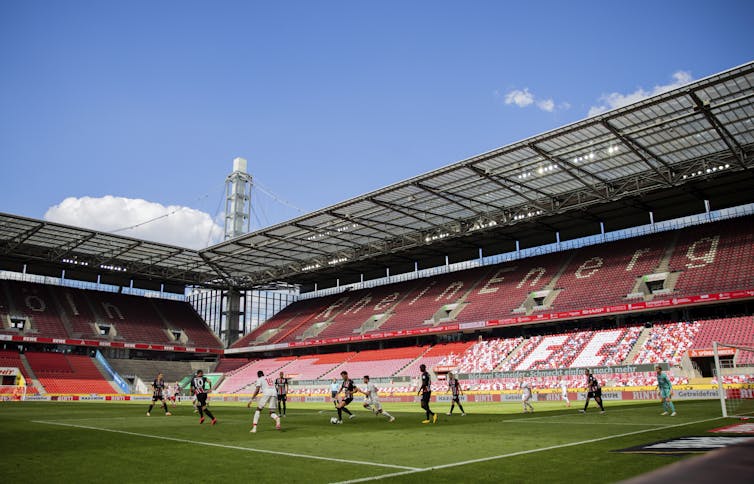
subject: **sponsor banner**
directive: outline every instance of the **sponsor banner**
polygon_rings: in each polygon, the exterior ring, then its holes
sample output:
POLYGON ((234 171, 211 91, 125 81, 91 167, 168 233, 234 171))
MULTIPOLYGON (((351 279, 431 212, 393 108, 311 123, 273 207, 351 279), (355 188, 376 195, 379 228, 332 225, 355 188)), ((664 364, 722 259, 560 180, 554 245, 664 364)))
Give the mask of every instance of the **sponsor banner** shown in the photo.
MULTIPOLYGON (((602 391, 602 401, 609 401, 624 400, 624 394, 628 392, 612 391, 602 391)), ((576 400, 581 401, 585 401, 587 396, 587 392, 579 392, 575 394, 576 396, 576 400)), ((656 397, 656 392, 654 392, 655 396, 654 400, 656 397)), ((559 400, 560 398, 556 399, 559 400)))
POLYGON ((688 437, 681 437, 628 448, 615 451, 613 452, 630 453, 640 453, 663 454, 669 455, 676 454, 684 454, 705 452, 743 443, 754 441, 754 437, 732 436, 692 436, 688 437))
POLYGON ((716 389, 696 390, 698 389, 684 390, 677 390, 673 389, 673 400, 696 399, 718 399, 719 397, 718 390, 716 389))
POLYGON ((717 433, 728 433, 745 434, 754 435, 754 423, 740 423, 736 424, 730 425, 723 427, 710 430, 708 432, 717 433))
POLYGON ((78 339, 65 339, 31 336, 9 335, 0 335, 0 340, 6 341, 36 343, 55 344, 63 344, 73 346, 102 347, 123 348, 159 351, 191 352, 196 353, 223 354, 223 350, 215 348, 196 348, 176 346, 168 346, 155 344, 133 343, 115 342, 94 340, 78 339), (169 350, 166 348, 173 348, 169 350))
MULTIPOLYGON (((445 402, 449 403, 452 402, 452 395, 448 394, 449 395, 438 395, 435 399, 436 402, 445 402)), ((459 400, 462 402, 467 402, 468 400, 467 395, 464 394, 459 396, 459 400)))
POLYGON ((19 369, 15 367, 0 367, 0 376, 15 376, 19 374, 19 369))
MULTIPOLYGON (((586 368, 560 368, 556 369, 534 370, 482 373, 459 374, 458 377, 463 380, 474 379, 516 379, 525 378, 571 376, 583 376, 586 368)), ((589 369, 595 376, 603 374, 640 373, 644 372, 651 373, 655 373, 655 365, 651 364, 640 364, 636 365, 629 365, 606 367, 597 367, 589 369)), ((666 363, 659 364, 665 372, 669 369, 669 365, 666 363)))
MULTIPOLYGON (((711 349, 690 349, 686 351, 689 357, 714 357, 714 350, 710 348, 711 349)), ((733 348, 722 347, 718 347, 718 356, 731 356, 735 355, 736 350, 733 348)))

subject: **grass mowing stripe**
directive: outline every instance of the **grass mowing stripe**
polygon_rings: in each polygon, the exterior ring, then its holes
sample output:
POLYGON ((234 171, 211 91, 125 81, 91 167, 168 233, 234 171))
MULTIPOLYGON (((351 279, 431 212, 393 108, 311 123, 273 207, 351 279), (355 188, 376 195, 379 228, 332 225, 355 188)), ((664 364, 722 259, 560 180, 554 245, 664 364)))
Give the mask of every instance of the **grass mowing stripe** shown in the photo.
POLYGON ((381 475, 338 482, 334 484, 348 484, 378 480, 393 477, 449 468, 519 456, 587 444, 623 437, 662 430, 707 422, 723 419, 723 416, 666 426, 657 428, 640 430, 575 442, 534 449, 525 450, 496 456, 492 456, 418 469, 395 473, 381 475))
POLYGON ((402 469, 412 472, 424 470, 420 468, 389 464, 353 460, 294 453, 252 448, 207 442, 195 441, 184 439, 119 430, 49 421, 31 420, 34 423, 101 431, 157 439, 206 446, 223 448, 250 452, 261 453, 308 459, 328 461, 351 464, 402 469))
POLYGON ((629 423, 603 422, 585 422, 563 421, 547 421, 531 419, 510 419, 508 420, 503 420, 500 422, 517 423, 546 424, 549 425, 558 424, 575 425, 604 425, 627 426, 642 426, 646 427, 651 426, 656 427, 660 427, 663 425, 651 424, 629 423))

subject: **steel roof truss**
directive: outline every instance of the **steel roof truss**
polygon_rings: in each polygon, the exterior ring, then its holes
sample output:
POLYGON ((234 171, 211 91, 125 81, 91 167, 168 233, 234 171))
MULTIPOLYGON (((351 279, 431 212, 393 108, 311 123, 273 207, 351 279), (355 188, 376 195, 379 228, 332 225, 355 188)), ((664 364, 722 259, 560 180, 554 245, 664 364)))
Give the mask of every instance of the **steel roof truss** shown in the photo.
POLYGON ((689 91, 689 95, 696 105, 696 111, 701 112, 737 160, 741 167, 748 169, 744 159, 744 151, 742 147, 735 138, 713 113, 709 104, 702 101, 694 91, 689 91))
POLYGON ((553 155, 540 148, 536 144, 532 143, 528 146, 538 154, 559 167, 577 181, 595 193, 600 197, 606 200, 609 199, 609 193, 603 193, 592 184, 586 182, 576 173, 578 172, 582 173, 602 183, 605 187, 607 192, 609 192, 611 186, 610 183, 595 174, 588 171, 581 167, 576 166, 571 163, 553 155))
POLYGON ((672 173, 669 164, 659 156, 655 154, 649 149, 630 137, 623 134, 607 120, 603 120, 603 125, 633 153, 638 157, 653 171, 665 181, 667 185, 672 186, 672 173), (656 168, 645 155, 646 153, 665 168, 668 172, 663 172, 656 168))

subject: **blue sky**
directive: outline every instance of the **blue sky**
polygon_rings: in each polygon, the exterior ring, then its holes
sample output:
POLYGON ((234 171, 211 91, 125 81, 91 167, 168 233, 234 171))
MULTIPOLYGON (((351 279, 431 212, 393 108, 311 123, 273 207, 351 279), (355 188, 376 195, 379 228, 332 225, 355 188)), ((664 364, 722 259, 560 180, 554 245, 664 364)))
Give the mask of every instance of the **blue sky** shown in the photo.
POLYGON ((514 2, 488 1, 456 2, 257 2, 131 1, 127 2, 3 0, 0 5, 0 211, 113 231, 169 212, 174 214, 125 234, 198 247, 217 238, 216 216, 225 179, 235 156, 244 156, 260 185, 290 205, 279 203, 262 190, 255 192, 254 228, 288 219, 303 211, 315 210, 456 161, 582 119, 597 107, 607 107, 752 61, 754 4, 749 1, 687 2, 514 2))

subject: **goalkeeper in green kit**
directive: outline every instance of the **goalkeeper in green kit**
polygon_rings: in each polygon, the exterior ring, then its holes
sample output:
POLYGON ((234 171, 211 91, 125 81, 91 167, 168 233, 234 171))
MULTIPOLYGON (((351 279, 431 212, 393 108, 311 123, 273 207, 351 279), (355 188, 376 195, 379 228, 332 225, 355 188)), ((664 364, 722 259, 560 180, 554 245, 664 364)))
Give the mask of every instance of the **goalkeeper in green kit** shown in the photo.
POLYGON ((673 402, 671 401, 672 395, 672 386, 670 381, 666 374, 663 373, 661 366, 657 365, 656 367, 657 377, 657 385, 664 411, 661 415, 667 415, 676 416, 676 411, 673 402))

